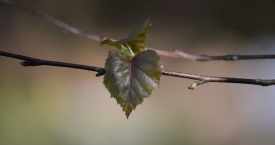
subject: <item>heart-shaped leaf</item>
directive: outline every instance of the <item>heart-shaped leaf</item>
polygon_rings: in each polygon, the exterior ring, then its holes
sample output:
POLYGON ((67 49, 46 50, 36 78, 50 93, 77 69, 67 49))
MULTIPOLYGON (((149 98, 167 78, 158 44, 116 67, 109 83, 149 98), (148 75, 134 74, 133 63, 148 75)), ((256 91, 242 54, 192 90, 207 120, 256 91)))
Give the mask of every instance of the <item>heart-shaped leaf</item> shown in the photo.
POLYGON ((119 51, 109 51, 109 55, 106 61, 105 66, 106 72, 104 78, 104 82, 103 82, 105 86, 111 94, 111 97, 114 97, 120 105, 128 118, 131 112, 135 109, 137 105, 142 103, 144 98, 149 97, 153 90, 159 86, 161 74, 163 69, 163 65, 160 61, 160 58, 155 51, 151 50, 146 50, 136 55, 132 58, 130 58, 125 54, 119 51))

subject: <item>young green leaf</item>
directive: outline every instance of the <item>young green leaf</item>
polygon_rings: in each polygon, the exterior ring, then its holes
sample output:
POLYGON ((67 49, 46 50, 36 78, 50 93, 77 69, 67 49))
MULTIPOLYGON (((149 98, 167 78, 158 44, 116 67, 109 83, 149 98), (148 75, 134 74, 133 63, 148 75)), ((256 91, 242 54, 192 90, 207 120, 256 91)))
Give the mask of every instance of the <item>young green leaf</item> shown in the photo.
POLYGON ((116 41, 118 42, 114 41, 110 40, 111 39, 107 39, 103 41, 99 44, 102 45, 106 44, 107 45, 116 47, 116 48, 131 58, 135 55, 133 53, 131 49, 132 48, 126 48, 128 47, 124 45, 126 44, 123 45, 123 42, 127 40, 125 39, 120 40, 122 41, 116 41))
POLYGON ((133 52, 130 51, 133 51, 129 48, 130 49, 127 48, 123 45, 121 45, 121 52, 122 52, 128 56, 129 58, 133 58, 134 56, 133 52))
POLYGON ((133 30, 132 31, 129 35, 127 39, 128 44, 131 48, 134 53, 136 54, 144 50, 145 46, 146 38, 147 33, 148 35, 148 26, 152 26, 151 25, 148 18, 148 20, 144 22, 133 30))
POLYGON ((127 38, 129 42, 130 41, 131 41, 135 38, 145 30, 147 29, 147 27, 151 25, 149 21, 150 21, 149 18, 148 20, 144 22, 131 31, 127 38))
POLYGON ((148 18, 148 20, 144 22, 133 30, 131 32, 126 39, 123 39, 119 41, 115 41, 108 39, 104 40, 99 44, 102 45, 107 44, 107 45, 116 47, 116 48, 120 50, 122 49, 121 46, 122 45, 127 48, 129 46, 131 50, 129 51, 133 51, 134 54, 138 54, 140 52, 144 50, 145 46, 146 36, 148 32, 147 28, 151 25, 148 18))
POLYGON ((114 97, 120 105, 128 118, 131 112, 135 109, 137 105, 142 103, 144 98, 149 97, 153 90, 159 86, 161 74, 163 67, 162 63, 160 62, 160 58, 155 51, 151 50, 146 50, 136 55, 131 59, 125 54, 119 51, 109 51, 109 55, 106 61, 105 66, 106 71, 103 82, 105 86, 111 94, 111 97, 114 97))
POLYGON ((113 41, 108 38, 108 39, 101 41, 100 45, 102 45, 106 44, 107 45, 116 47, 118 50, 121 50, 121 45, 120 41, 113 41))

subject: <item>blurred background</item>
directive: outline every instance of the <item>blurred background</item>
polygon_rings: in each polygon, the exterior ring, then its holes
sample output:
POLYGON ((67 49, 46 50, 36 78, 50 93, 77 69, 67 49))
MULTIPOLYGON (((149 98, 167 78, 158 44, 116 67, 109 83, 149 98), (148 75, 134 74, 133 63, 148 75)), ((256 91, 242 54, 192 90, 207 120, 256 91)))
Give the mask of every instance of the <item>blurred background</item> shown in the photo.
MULTIPOLYGON (((0 145, 83 145, 98 144, 107 145, 112 144, 127 145, 154 144, 158 145, 175 144, 202 145, 256 145, 260 144, 269 145, 275 144, 275 93, 274 86, 266 87, 250 85, 211 83, 203 85, 192 91, 186 88, 193 80, 175 78, 163 76, 161 86, 153 92, 150 98, 145 99, 127 119, 122 109, 110 95, 102 83, 104 77, 96 77, 94 72, 72 69, 45 66, 25 68, 19 65, 20 61, 0 56, 0 145)), ((116 39, 125 38, 132 29, 149 18, 153 26, 149 28, 149 33, 146 46, 164 50, 179 49, 187 53, 215 55, 238 54, 275 54, 275 38, 275 1, 271 0, 258 1, 254 0, 180 0, 158 1, 149 0, 145 1, 101 0, 41 0, 37 1, 27 0, 16 1, 56 18, 82 30, 116 39)), ((5 4, 0 3, 0 50, 43 59, 75 63, 103 67, 109 51, 114 48, 103 46, 99 46, 99 42, 87 39, 81 36, 66 33, 61 29, 41 19, 5 4)), ((178 58, 162 57, 165 70, 169 70, 202 75, 251 78, 274 79, 275 75, 274 60, 252 60, 229 62, 221 61, 197 62, 178 58)))

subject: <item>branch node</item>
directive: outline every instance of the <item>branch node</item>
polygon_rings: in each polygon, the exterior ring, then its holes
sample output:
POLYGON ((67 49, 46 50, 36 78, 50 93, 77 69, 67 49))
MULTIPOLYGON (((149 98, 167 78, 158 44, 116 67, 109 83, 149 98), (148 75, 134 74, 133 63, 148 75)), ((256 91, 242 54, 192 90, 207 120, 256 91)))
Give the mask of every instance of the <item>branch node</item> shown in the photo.
POLYGON ((188 86, 188 89, 193 90, 199 85, 195 82, 195 83, 192 84, 188 86))
POLYGON ((99 72, 98 70, 98 74, 97 72, 96 77, 98 77, 104 75, 106 72, 106 70, 102 69, 101 68, 99 72))
POLYGON ((203 78, 202 80, 200 80, 188 86, 188 89, 193 90, 199 85, 206 83, 207 81, 206 82, 203 78))
POLYGON ((32 61, 22 61, 20 64, 25 67, 32 66, 38 66, 40 65, 36 62, 32 61))
POLYGON ((239 59, 240 58, 236 55, 226 55, 225 60, 228 61, 235 61, 239 59))

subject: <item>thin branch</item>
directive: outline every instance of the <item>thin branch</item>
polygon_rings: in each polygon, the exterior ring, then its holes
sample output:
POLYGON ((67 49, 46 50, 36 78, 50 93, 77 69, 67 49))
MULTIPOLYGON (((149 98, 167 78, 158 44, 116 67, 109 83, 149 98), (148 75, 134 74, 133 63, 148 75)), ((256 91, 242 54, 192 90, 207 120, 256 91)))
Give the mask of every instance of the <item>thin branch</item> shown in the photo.
POLYGON ((44 60, 30 57, 17 54, 1 51, 0 50, 0 55, 21 60, 25 60, 19 64, 25 67, 30 66, 38 66, 45 65, 52 66, 63 67, 79 69, 87 70, 92 71, 99 72, 95 75, 98 76, 100 76, 105 74, 105 69, 97 67, 90 66, 77 64, 61 62, 53 61, 44 60))
MULTIPOLYGON (((259 59, 275 59, 275 55, 231 55, 217 56, 199 55, 191 54, 183 52, 179 50, 166 51, 152 48, 145 48, 154 50, 160 55, 170 57, 179 57, 192 60, 201 61, 219 60, 232 61, 240 60, 259 59)), ((61 28, 70 33, 86 37, 86 38, 91 39, 97 41, 101 41, 107 39, 107 37, 94 34, 78 29, 63 22, 52 17, 35 10, 26 6, 22 4, 20 4, 11 0, 0 0, 0 2, 2 2, 10 5, 26 12, 41 18, 61 28)), ((114 40, 116 39, 111 39, 114 40)))
MULTIPOLYGON (((179 72, 168 71, 164 70, 162 73, 162 75, 170 76, 189 79, 198 80, 198 81, 192 84, 187 88, 191 89, 195 89, 198 85, 204 84, 210 82, 232 83, 247 84, 257 85, 266 86, 275 85, 275 79, 271 80, 263 79, 251 79, 239 78, 219 77, 214 77, 198 75, 191 74, 179 72)), ((30 66, 39 66, 43 65, 61 67, 65 67, 79 69, 97 72, 96 76, 101 76, 105 74, 105 69, 103 68, 91 66, 77 64, 61 62, 44 60, 30 57, 16 54, 2 51, 0 51, 0 56, 3 56, 17 59, 21 60, 25 60, 19 64, 25 67, 30 66)))
POLYGON ((63 29, 68 32, 82 36, 86 37, 86 38, 98 41, 102 41, 102 40, 106 39, 106 37, 93 34, 76 28, 69 25, 64 22, 63 22, 48 15, 42 13, 24 5, 13 1, 11 0, 0 0, 0 2, 2 2, 8 4, 21 10, 36 16, 41 18, 63 29))
POLYGON ((188 86, 190 87, 187 88, 191 89, 195 89, 198 85, 201 85, 210 82, 230 83, 245 84, 257 85, 266 86, 275 85, 275 79, 253 79, 239 78, 221 77, 216 77, 197 75, 192 74, 177 72, 167 71, 163 71, 162 74, 163 75, 171 76, 176 77, 185 78, 189 79, 198 80, 198 81, 188 86))
POLYGON ((179 57, 192 60, 199 61, 206 61, 217 60, 232 61, 243 60, 260 59, 275 59, 275 55, 271 54, 265 55, 241 55, 231 54, 219 56, 211 56, 203 54, 201 55, 189 54, 176 49, 171 51, 169 51, 157 50, 152 48, 148 48, 148 49, 152 49, 158 52, 158 54, 165 56, 172 57, 179 57))

